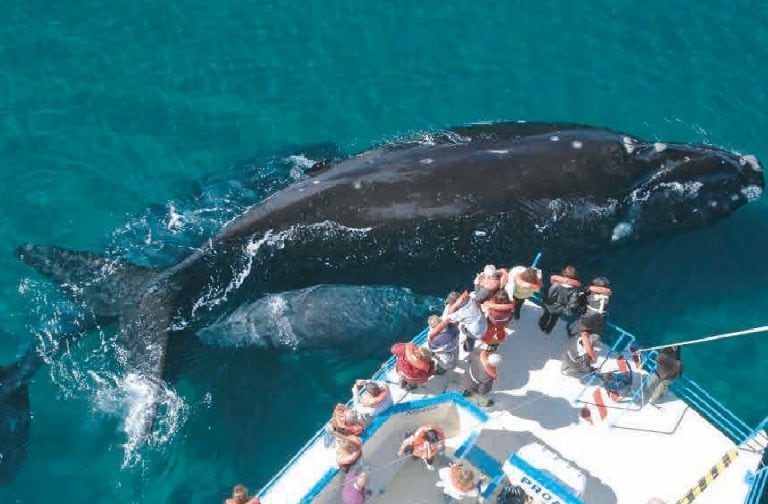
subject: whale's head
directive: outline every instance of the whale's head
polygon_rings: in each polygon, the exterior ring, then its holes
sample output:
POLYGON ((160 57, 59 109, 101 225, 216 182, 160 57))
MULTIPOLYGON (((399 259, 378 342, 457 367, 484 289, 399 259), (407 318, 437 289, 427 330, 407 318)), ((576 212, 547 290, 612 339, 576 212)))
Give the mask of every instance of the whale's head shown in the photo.
POLYGON ((612 231, 611 241, 620 242, 632 239, 645 239, 687 231, 705 226, 729 215, 745 204, 760 197, 764 188, 763 167, 753 155, 743 155, 704 145, 663 144, 657 143, 637 146, 628 150, 637 163, 645 165, 644 175, 638 179, 621 204, 623 216, 612 231))

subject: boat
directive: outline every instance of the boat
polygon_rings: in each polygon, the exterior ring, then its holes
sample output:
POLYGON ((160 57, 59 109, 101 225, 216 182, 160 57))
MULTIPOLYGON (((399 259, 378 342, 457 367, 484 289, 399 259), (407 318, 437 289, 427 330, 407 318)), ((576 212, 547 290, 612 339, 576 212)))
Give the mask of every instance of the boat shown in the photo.
MULTIPOLYGON (((663 503, 760 504, 768 477, 766 466, 768 417, 752 428, 685 374, 674 380, 663 397, 651 405, 645 389, 654 367, 657 352, 633 353, 638 346, 635 336, 610 322, 598 347, 598 372, 581 379, 561 373, 561 354, 567 342, 565 323, 561 320, 549 336, 542 333, 537 324, 542 308, 532 299, 522 307, 521 318, 511 324, 510 335, 498 350, 503 360, 491 395, 496 404, 484 409, 462 395, 459 383, 466 366, 465 353, 455 371, 436 376, 412 392, 399 387, 392 356, 371 379, 387 381, 395 404, 374 418, 360 437, 363 443, 362 456, 354 468, 368 472, 366 503, 444 503, 443 473, 412 457, 397 457, 397 451, 405 435, 425 424, 438 424, 445 432, 445 449, 435 466, 444 466, 457 461, 483 475, 476 489, 480 495, 455 502, 503 502, 498 496, 513 489, 526 493, 527 500, 515 501, 539 503, 638 504, 663 503), (615 371, 628 372, 633 380, 623 388, 609 387, 600 377, 615 371)), ((259 492, 262 503, 339 503, 345 479, 323 426, 259 492)), ((426 341, 426 329, 411 341, 422 346, 426 341)))

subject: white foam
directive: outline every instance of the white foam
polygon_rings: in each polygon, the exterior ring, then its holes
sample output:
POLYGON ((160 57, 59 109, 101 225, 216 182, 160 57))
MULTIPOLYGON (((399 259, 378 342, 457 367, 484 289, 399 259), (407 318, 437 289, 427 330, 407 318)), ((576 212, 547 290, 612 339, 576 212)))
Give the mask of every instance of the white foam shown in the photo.
POLYGON ((312 167, 317 161, 308 158, 302 154, 296 155, 290 155, 285 159, 294 166, 298 168, 308 169, 312 167))
POLYGON ((169 217, 165 228, 171 231, 175 231, 179 230, 183 228, 185 223, 185 219, 182 214, 178 213, 173 203, 169 203, 168 206, 169 217))
POLYGON ((476 230, 474 233, 475 236, 479 237, 483 237, 487 236, 487 232, 482 230, 476 230))
POLYGON ((627 222, 621 222, 615 226, 612 233, 611 240, 613 242, 617 242, 625 239, 630 236, 633 230, 633 226, 627 222))
POLYGON ((244 252, 246 259, 245 263, 234 276, 233 280, 225 287, 209 286, 207 292, 197 299, 192 308, 191 314, 193 317, 200 308, 209 308, 225 303, 230 293, 241 287, 252 271, 254 258, 262 247, 270 247, 281 249, 294 240, 300 231, 307 230, 321 233, 327 237, 335 237, 340 235, 357 236, 368 233, 372 228, 353 228, 345 226, 333 221, 326 220, 318 223, 294 225, 289 228, 276 233, 271 229, 265 232, 261 238, 252 238, 245 247, 244 252))
POLYGON ((187 418, 188 408, 180 396, 167 387, 165 383, 144 376, 135 372, 128 372, 124 377, 108 374, 103 376, 93 372, 88 372, 96 387, 94 404, 99 411, 110 414, 115 414, 123 418, 122 427, 126 437, 122 467, 132 466, 142 459, 138 451, 143 444, 162 445, 169 441, 187 418))
POLYGON ((657 142, 655 143, 654 144, 654 150, 657 152, 662 152, 666 150, 667 149, 667 145, 664 143, 657 142))

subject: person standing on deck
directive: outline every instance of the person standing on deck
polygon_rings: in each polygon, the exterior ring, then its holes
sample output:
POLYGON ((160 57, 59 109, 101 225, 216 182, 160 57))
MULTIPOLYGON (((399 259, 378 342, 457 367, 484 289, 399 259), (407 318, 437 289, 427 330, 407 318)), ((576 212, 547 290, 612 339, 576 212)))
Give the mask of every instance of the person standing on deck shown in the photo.
POLYGON ((462 379, 463 396, 475 400, 479 406, 485 407, 489 407, 493 405, 494 401, 486 397, 490 392, 498 376, 497 369, 501 362, 501 355, 486 350, 482 350, 478 352, 474 352, 469 356, 467 370, 462 379))
POLYGON ((346 475, 342 492, 342 500, 343 504, 364 504, 370 491, 365 488, 367 483, 367 473, 364 471, 357 472, 351 471, 346 475))
POLYGON ((498 269, 493 265, 486 265, 483 271, 477 275, 474 281, 476 296, 483 299, 491 297, 507 283, 508 279, 508 271, 505 269, 498 269))
POLYGON ((452 503, 461 501, 466 498, 476 497, 480 497, 479 486, 479 478, 474 470, 460 463, 455 463, 445 468, 439 470, 440 481, 438 481, 437 486, 442 486, 444 494, 444 504, 452 503))
POLYGON ((543 313, 539 320, 539 328, 546 334, 550 334, 560 316, 570 317, 577 313, 579 306, 580 289, 581 284, 577 279, 577 273, 575 267, 568 265, 563 269, 559 275, 552 275, 550 278, 551 285, 543 297, 542 307, 543 313))
POLYGON ((443 374, 455 368, 459 357, 459 338, 460 332, 457 326, 448 319, 442 320, 438 315, 433 315, 428 318, 428 324, 430 328, 427 339, 428 343, 428 347, 437 363, 436 375, 443 374))
POLYGON ((649 393, 648 403, 655 404, 664 394, 668 388, 670 383, 682 375, 683 368, 680 356, 680 346, 672 346, 660 350, 656 360, 656 368, 649 380, 647 386, 649 393))
POLYGON ((463 347, 465 351, 471 352, 474 347, 475 343, 487 331, 487 318, 481 309, 481 305, 487 298, 479 298, 475 292, 470 294, 465 291, 462 293, 454 304, 456 308, 452 313, 447 314, 447 318, 458 325, 460 332, 465 336, 463 347))
POLYGON ((389 408, 393 403, 389 387, 387 383, 379 381, 369 380, 357 380, 352 388, 353 400, 353 407, 356 412, 367 421, 389 408))
POLYGON ((541 289, 541 270, 524 266, 516 266, 509 271, 509 277, 505 289, 515 307, 514 312, 514 319, 519 321, 521 308, 525 301, 541 289))
POLYGON ((444 450, 445 446, 445 434, 442 428, 433 424, 428 424, 419 428, 411 435, 407 437, 402 443, 398 451, 398 456, 412 455, 413 459, 423 459, 428 469, 433 470, 432 464, 436 455, 444 450))
POLYGON ((486 313, 487 319, 487 331, 480 337, 481 343, 479 347, 481 350, 496 351, 498 347, 506 338, 506 330, 512 318, 515 305, 511 303, 507 293, 503 290, 499 290, 493 297, 485 302, 482 307, 486 313))
POLYGON ((605 277, 596 277, 584 292, 585 300, 584 312, 580 320, 583 324, 589 327, 594 332, 601 335, 603 334, 604 324, 608 314, 608 307, 611 301, 612 293, 609 280, 605 277))
POLYGON ((396 356, 396 371, 400 379, 400 386, 405 390, 410 391, 415 389, 419 385, 425 383, 434 375, 435 369, 435 365, 430 350, 409 342, 407 343, 396 343, 391 348, 391 353, 396 356))
POLYGON ((562 355, 561 372, 566 375, 577 376, 588 374, 594 371, 593 364, 596 360, 595 344, 599 341, 600 335, 591 331, 585 327, 579 333, 572 335, 562 355))

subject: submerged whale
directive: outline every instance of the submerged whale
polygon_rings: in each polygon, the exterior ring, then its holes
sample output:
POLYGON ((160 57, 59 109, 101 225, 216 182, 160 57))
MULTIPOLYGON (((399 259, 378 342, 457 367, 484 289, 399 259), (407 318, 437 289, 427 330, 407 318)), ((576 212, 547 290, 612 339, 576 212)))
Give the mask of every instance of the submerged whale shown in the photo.
POLYGON ((419 295, 406 289, 384 286, 329 285, 325 284, 292 291, 269 294, 251 303, 245 304, 197 332, 197 338, 210 345, 233 346, 253 346, 266 349, 323 349, 353 345, 356 350, 369 350, 379 355, 386 344, 408 338, 427 325, 428 313, 442 313, 442 300, 436 297, 419 295))
MULTIPOLYGON (((49 246, 25 245, 18 250, 22 260, 54 280, 100 320, 119 322, 119 334, 132 370, 151 379, 161 379, 169 334, 196 326, 228 307, 266 294, 324 283, 391 284, 394 277, 400 285, 441 295, 458 282, 463 283, 484 262, 508 263, 527 260, 540 249, 546 258, 574 257, 623 242, 649 239, 702 227, 726 216, 762 193, 764 183, 761 164, 754 158, 705 145, 651 143, 611 130, 570 124, 500 123, 459 127, 414 141, 382 146, 340 162, 319 164, 311 177, 285 188, 244 212, 179 263, 167 268, 146 268, 88 253, 49 246)), ((21 407, 2 409, 2 430, 18 419, 19 410, 28 414, 28 398, 5 392, 0 396, 17 398, 21 407)))

